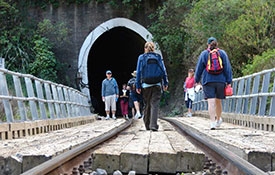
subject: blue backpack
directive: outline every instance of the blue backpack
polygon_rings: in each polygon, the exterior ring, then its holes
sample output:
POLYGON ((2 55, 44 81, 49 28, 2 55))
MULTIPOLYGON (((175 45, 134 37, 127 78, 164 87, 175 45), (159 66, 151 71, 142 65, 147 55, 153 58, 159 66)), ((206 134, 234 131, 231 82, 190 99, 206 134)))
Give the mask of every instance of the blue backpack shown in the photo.
POLYGON ((147 53, 143 55, 144 59, 143 58, 144 62, 143 66, 141 69, 141 79, 143 83, 152 84, 160 83, 162 80, 164 75, 164 71, 162 67, 162 59, 160 55, 156 53, 147 53))

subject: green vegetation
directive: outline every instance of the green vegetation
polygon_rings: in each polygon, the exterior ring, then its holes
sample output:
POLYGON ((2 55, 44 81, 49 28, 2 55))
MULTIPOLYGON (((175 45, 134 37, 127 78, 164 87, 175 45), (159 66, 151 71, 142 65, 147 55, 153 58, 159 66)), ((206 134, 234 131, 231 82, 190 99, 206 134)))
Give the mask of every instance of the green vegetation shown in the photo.
MULTIPOLYGON (((149 29, 160 46, 165 58, 169 63, 169 74, 171 87, 177 83, 176 78, 172 79, 171 78, 186 72, 187 69, 195 66, 198 57, 200 53, 206 46, 206 41, 208 37, 213 36, 217 38, 219 43, 219 47, 225 50, 230 58, 234 73, 234 77, 250 74, 263 69, 274 67, 275 31, 275 1, 263 0, 224 0, 220 1, 210 0, 195 0, 191 1, 183 0, 169 0, 165 1, 159 1, 159 7, 150 17, 153 22, 150 26, 149 29)), ((14 1, 0 0, 0 57, 6 58, 6 68, 15 71, 32 74, 41 78, 56 81, 58 80, 56 72, 62 68, 55 58, 54 50, 59 49, 66 40, 68 33, 65 22, 53 25, 51 21, 46 19, 38 23, 24 18, 28 7, 39 7, 44 10, 51 3, 55 8, 59 7, 61 3, 69 5, 71 4, 102 3, 107 3, 114 8, 122 6, 120 5, 131 7, 135 11, 142 7, 143 0, 113 0, 109 1, 105 0, 44 0, 31 2, 29 1, 14 1)))
POLYGON ((45 19, 39 23, 35 25, 34 21, 30 21, 29 19, 25 19, 23 15, 24 11, 20 13, 16 4, 9 1, 0 0, 0 29, 1 33, 0 40, 0 57, 5 58, 5 64, 7 69, 12 70, 18 72, 31 74, 40 78, 56 82, 58 80, 57 75, 58 68, 56 59, 53 50, 58 49, 58 45, 54 45, 53 43, 60 43, 64 42, 68 31, 63 23, 53 26, 49 20, 45 19))
POLYGON ((178 72, 182 66, 186 67, 185 71, 190 67, 194 67, 197 59, 200 53, 206 46, 206 41, 208 37, 213 36, 217 38, 219 43, 219 47, 225 50, 230 58, 234 73, 234 77, 242 76, 243 73, 248 74, 267 68, 273 67, 265 64, 273 61, 274 68, 274 52, 275 44, 274 40, 275 28, 275 2, 267 0, 224 0, 220 1, 210 0, 199 0, 195 1, 179 0, 168 0, 160 7, 156 13, 152 16, 155 20, 150 29, 156 39, 169 60, 173 64, 171 72, 178 72))

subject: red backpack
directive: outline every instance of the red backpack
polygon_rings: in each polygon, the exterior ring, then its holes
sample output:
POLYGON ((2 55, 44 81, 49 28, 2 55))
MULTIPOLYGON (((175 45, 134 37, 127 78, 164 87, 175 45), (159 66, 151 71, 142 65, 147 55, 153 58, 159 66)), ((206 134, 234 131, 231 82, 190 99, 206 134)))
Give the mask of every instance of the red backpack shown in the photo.
POLYGON ((223 66, 221 56, 220 58, 219 48, 211 50, 209 48, 207 49, 209 53, 208 56, 208 58, 206 67, 206 71, 211 74, 220 74, 223 70, 223 66))

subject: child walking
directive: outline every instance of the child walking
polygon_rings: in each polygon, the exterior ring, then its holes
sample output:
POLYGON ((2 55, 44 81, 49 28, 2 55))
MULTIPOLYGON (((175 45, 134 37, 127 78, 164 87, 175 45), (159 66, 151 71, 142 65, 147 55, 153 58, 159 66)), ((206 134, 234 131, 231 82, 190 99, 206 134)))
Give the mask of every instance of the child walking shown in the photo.
POLYGON ((120 93, 120 102, 121 112, 123 116, 125 119, 129 119, 128 115, 128 111, 129 95, 129 90, 126 89, 127 85, 125 84, 123 84, 122 87, 122 89, 120 93))
POLYGON ((188 72, 188 77, 186 77, 184 84, 185 98, 185 102, 187 109, 188 107, 188 112, 187 117, 192 117, 192 102, 194 101, 195 97, 195 89, 194 91, 195 84, 194 73, 194 69, 189 69, 188 72))

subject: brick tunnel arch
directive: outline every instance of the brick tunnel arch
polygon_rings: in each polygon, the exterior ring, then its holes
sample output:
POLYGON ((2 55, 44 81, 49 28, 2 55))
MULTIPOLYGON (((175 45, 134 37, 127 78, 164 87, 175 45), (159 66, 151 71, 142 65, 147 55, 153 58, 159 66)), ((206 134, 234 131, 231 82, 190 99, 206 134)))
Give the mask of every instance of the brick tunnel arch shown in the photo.
MULTIPOLYGON (((103 23, 94 29, 86 38, 81 48, 78 61, 78 75, 81 81, 79 81, 81 91, 89 96, 93 103, 95 110, 95 112, 105 116, 104 104, 101 100, 101 84, 103 79, 106 78, 105 74, 106 70, 111 70, 113 73, 113 77, 118 81, 119 88, 131 78, 131 72, 135 71, 138 56, 143 53, 144 49, 143 48, 146 41, 152 41, 152 36, 150 32, 142 26, 135 22, 125 18, 114 18, 103 23)), ((161 54, 159 48, 155 51, 161 54)), ((117 105, 118 109, 117 111, 119 116, 119 105, 117 105)))

